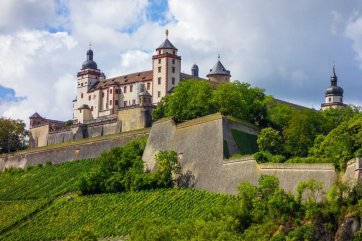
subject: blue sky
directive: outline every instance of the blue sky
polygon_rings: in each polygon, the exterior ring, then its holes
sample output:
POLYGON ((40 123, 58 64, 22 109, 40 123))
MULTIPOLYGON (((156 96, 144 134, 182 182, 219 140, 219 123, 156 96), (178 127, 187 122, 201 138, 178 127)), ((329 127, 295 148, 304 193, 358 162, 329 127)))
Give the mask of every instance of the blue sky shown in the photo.
POLYGON ((324 91, 328 87, 333 63, 335 62, 339 85, 345 89, 344 99, 346 103, 362 105, 360 93, 362 86, 362 2, 358 0, 343 1, 331 0, 327 3, 323 0, 302 0, 298 1, 278 0, 271 1, 193 0, 59 0, 1 0, 0 5, 0 69, 2 73, 0 77, 0 115, 20 119, 28 122, 28 116, 35 112, 52 119, 67 120, 71 118, 71 104, 76 92, 76 74, 85 58, 85 54, 90 41, 99 68, 109 77, 151 69, 151 59, 156 47, 165 39, 165 28, 170 30, 169 40, 177 47, 182 58, 182 71, 188 74, 194 61, 199 65, 201 77, 205 77, 208 71, 216 63, 219 52, 224 66, 231 71, 232 79, 242 81, 265 89, 266 93, 287 101, 318 109, 324 100, 324 91))

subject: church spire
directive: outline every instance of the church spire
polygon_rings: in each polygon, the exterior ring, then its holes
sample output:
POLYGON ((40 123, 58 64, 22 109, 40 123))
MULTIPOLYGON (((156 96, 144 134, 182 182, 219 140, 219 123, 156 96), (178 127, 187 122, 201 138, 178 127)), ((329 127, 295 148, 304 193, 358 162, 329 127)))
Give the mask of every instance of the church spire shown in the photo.
POLYGON ((331 85, 333 86, 337 86, 337 77, 335 71, 335 63, 333 66, 333 72, 331 78, 331 85))

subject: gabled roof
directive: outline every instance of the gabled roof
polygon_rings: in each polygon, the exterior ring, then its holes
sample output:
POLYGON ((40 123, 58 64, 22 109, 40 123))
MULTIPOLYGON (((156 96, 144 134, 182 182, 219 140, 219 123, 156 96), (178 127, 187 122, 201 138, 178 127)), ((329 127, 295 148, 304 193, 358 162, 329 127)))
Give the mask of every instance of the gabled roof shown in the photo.
POLYGON ((221 60, 218 60, 214 67, 211 69, 207 76, 208 77, 210 75, 224 75, 231 76, 230 73, 230 71, 225 69, 225 68, 220 61, 221 60))
POLYGON ((189 79, 198 80, 206 80, 206 79, 199 77, 184 73, 180 73, 180 81, 189 80, 189 79))
POLYGON ((177 49, 166 37, 166 40, 155 50, 162 49, 173 49, 177 50, 177 49))
POLYGON ((135 83, 139 82, 152 81, 153 76, 153 72, 154 71, 150 70, 148 71, 138 72, 111 78, 97 82, 89 91, 93 91, 97 89, 103 89, 113 85, 121 85, 135 83))

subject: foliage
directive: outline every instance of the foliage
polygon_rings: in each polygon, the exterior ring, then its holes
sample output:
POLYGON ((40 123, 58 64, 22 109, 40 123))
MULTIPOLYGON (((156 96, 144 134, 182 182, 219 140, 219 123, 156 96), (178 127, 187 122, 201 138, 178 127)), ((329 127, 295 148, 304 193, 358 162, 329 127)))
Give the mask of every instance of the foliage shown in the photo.
POLYGON ((264 101, 264 102, 267 107, 267 121, 268 123, 271 127, 281 131, 283 127, 287 126, 293 114, 296 110, 290 106, 277 102, 273 97, 269 96, 267 96, 264 101))
POLYGON ((313 144, 315 138, 321 131, 322 120, 319 117, 319 113, 315 111, 311 110, 302 110, 294 113, 287 125, 283 129, 283 133, 285 140, 285 151, 291 156, 298 156, 303 157, 308 155, 308 150, 313 144))
POLYGON ((330 163, 330 160, 327 158, 311 157, 294 157, 287 160, 287 163, 330 163))
POLYGON ((321 192, 321 191, 323 187, 323 183, 319 182, 314 179, 309 179, 307 180, 302 182, 297 185, 297 193, 296 197, 299 202, 303 201, 307 203, 308 204, 313 204, 317 203, 318 198, 320 198, 322 193, 321 192))
POLYGON ((32 218, 30 222, 25 222, 20 226, 0 236, 0 240, 57 240, 64 239, 75 231, 84 229, 90 230, 98 237, 102 237, 128 234, 137 222, 144 220, 151 220, 159 224, 156 231, 168 225, 179 225, 183 223, 192 223, 192 221, 198 219, 202 220, 207 218, 211 209, 218 207, 226 206, 230 203, 235 202, 237 197, 230 195, 223 195, 200 190, 180 189, 161 189, 159 190, 146 191, 112 194, 103 194, 84 196, 75 196, 71 199, 63 198, 52 204, 51 206, 32 218))
POLYGON ((175 121, 181 121, 188 120, 207 115, 216 112, 214 105, 212 103, 212 94, 213 88, 211 84, 207 81, 201 81, 189 80, 182 82, 175 87, 173 94, 165 100, 166 106, 165 115, 174 117, 175 121))
POLYGON ((269 127, 267 128, 262 129, 257 139, 257 143, 260 151, 265 151, 270 153, 273 154, 283 153, 283 139, 280 133, 272 128, 269 127))
POLYGON ((96 237, 91 231, 85 230, 82 229, 82 230, 77 231, 69 235, 65 240, 66 241, 97 241, 97 239, 96 237))
POLYGON ((282 163, 286 161, 286 158, 282 155, 274 155, 269 152, 264 151, 260 151, 253 154, 253 155, 255 159, 258 163, 264 163, 268 162, 277 163, 282 163))
POLYGON ((180 174, 181 168, 177 157, 177 153, 173 151, 161 151, 155 156, 156 162, 156 168, 155 172, 144 171, 142 156, 146 143, 146 137, 140 137, 142 138, 132 140, 126 145, 122 147, 116 147, 107 152, 102 153, 100 157, 95 160, 100 164, 86 174, 82 176, 79 181, 79 188, 82 194, 113 193, 117 192, 132 191, 161 188, 171 187, 175 184, 173 176, 180 174))
POLYGON ((220 112, 225 115, 230 115, 255 124, 261 125, 265 124, 266 114, 266 106, 264 103, 264 90, 256 87, 252 87, 246 83, 241 83, 237 81, 230 83, 225 83, 217 85, 215 88, 207 81, 193 80, 188 80, 182 82, 176 87, 171 95, 165 97, 157 106, 152 114, 154 121, 164 117, 172 117, 177 121, 184 121, 211 114, 216 112, 220 112))
POLYGON ((0 230, 2 230, 17 223, 30 214, 42 207, 46 203, 46 199, 40 199, 36 200, 6 201, 0 200, 0 230))
POLYGON ((310 156, 324 158, 326 158, 333 162, 337 170, 344 170, 347 162, 349 160, 355 156, 355 153, 358 153, 362 145, 362 115, 357 115, 348 121, 343 122, 337 127, 331 131, 328 135, 324 136, 319 136, 314 143, 314 147, 310 149, 310 156))
POLYGON ((1 117, 0 120, 0 153, 6 153, 15 151, 23 149, 26 147, 26 141, 29 134, 27 130, 25 130, 25 123, 21 120, 14 120, 9 118, 5 118, 1 117))
POLYGON ((157 182, 157 187, 165 188, 174 186, 173 175, 179 175, 181 172, 181 168, 180 164, 178 160, 177 153, 174 151, 161 151, 157 153, 155 157, 156 161, 156 166, 154 174, 153 172, 154 177, 157 182))
POLYGON ((1 173, 0 174, 0 200, 15 200, 28 199, 49 198, 53 198, 61 194, 78 190, 77 181, 78 177, 92 169, 96 164, 93 158, 86 160, 67 162, 55 165, 35 166, 29 166, 26 170, 10 168, 1 173))

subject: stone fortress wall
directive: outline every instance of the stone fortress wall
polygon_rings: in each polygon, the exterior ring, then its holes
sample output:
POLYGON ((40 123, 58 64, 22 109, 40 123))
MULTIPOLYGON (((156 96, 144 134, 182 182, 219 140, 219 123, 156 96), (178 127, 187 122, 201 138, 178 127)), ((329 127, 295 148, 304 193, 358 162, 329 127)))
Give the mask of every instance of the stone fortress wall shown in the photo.
MULTIPOLYGON (((149 136, 143 157, 146 167, 152 170, 155 164, 154 155, 160 150, 173 150, 177 152, 184 173, 188 172, 193 178, 193 187, 221 193, 236 193, 238 184, 243 181, 248 181, 256 185, 261 175, 265 174, 278 176, 280 182, 280 186, 288 191, 294 192, 298 183, 312 178, 324 183, 324 192, 339 178, 332 164, 304 164, 268 163, 258 164, 251 156, 242 156, 238 158, 225 158, 224 150, 226 142, 230 155, 239 153, 239 147, 231 132, 236 130, 256 136, 260 131, 252 125, 237 122, 217 114, 214 114, 178 124, 171 119, 164 119, 154 123, 151 129, 145 129, 113 135, 70 142, 66 145, 56 145, 13 154, 0 156, 0 170, 11 167, 18 167, 23 168, 29 165, 44 164, 47 160, 55 163, 96 157, 102 152, 116 146, 121 146, 127 143, 131 139, 141 135, 149 136)), ((356 158, 348 163, 346 171, 341 179, 347 182, 355 182, 362 178, 362 158, 356 158)), ((94 126, 95 132, 99 132, 102 127, 94 126)))
MULTIPOLYGON (((190 121, 185 123, 177 124, 171 119, 162 120, 153 124, 144 154, 143 159, 147 167, 152 170, 155 164, 154 155, 160 150, 174 150, 178 153, 183 172, 190 171, 194 178, 194 187, 211 191, 226 193, 236 193, 238 184, 243 181, 248 181, 256 185, 261 175, 267 174, 277 176, 280 182, 280 186, 284 189, 294 193, 299 182, 312 178, 323 183, 323 191, 325 191, 334 184, 338 177, 335 171, 333 164, 304 164, 270 163, 259 164, 251 157, 245 156, 235 159, 226 159, 223 154, 223 142, 226 140, 230 153, 236 152, 236 143, 230 132, 232 128, 241 130, 248 133, 256 135, 258 131, 254 129, 228 119, 219 115, 214 115, 198 119, 198 121, 190 121)), ((362 159, 357 159, 354 161, 350 161, 343 179, 348 180, 356 181, 359 175, 362 165, 362 159)))
POLYGON ((79 141, 70 142, 65 145, 56 145, 53 147, 40 148, 12 154, 8 155, 0 155, 0 170, 11 167, 24 168, 29 165, 44 164, 49 161, 55 164, 69 161, 93 158, 98 157, 102 152, 117 146, 122 146, 129 142, 132 139, 141 136, 147 136, 150 130, 149 128, 130 132, 123 133, 115 135, 110 135, 106 137, 86 139, 79 141))

